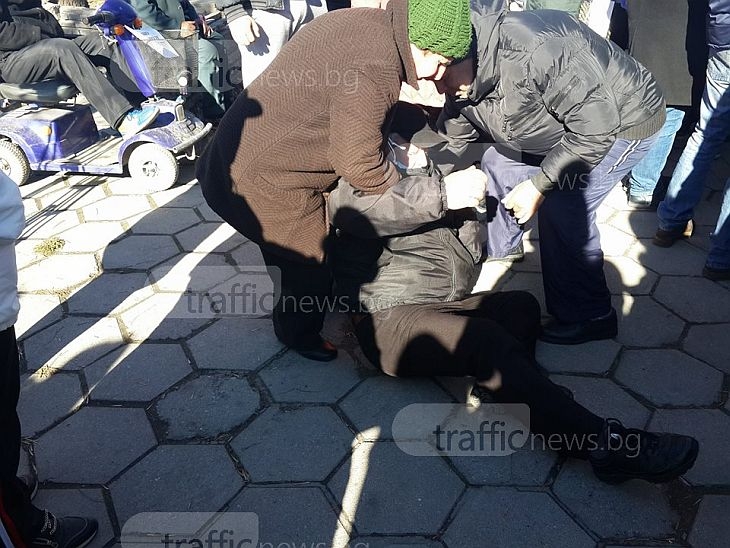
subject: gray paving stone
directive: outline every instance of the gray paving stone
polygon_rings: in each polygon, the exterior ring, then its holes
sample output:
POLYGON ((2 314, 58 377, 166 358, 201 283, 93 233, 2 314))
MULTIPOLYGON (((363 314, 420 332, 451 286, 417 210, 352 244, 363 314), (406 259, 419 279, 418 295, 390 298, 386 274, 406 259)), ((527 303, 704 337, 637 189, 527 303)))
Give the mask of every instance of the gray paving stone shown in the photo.
POLYGON ((192 372, 191 365, 179 344, 155 344, 147 343, 126 345, 91 364, 84 371, 91 400, 139 401, 146 402, 151 400, 192 372))
POLYGON ((195 210, 202 219, 208 222, 223 222, 219 215, 213 211, 207 203, 203 203, 195 207, 195 210))
POLYGON ((276 408, 269 408, 250 425, 231 441, 231 446, 239 457, 243 466, 250 473, 252 482, 281 481, 323 481, 348 453, 353 442, 354 435, 329 407, 306 407, 292 410, 276 408))
POLYGON ((70 255, 60 254, 51 256, 20 270, 18 288, 21 292, 61 291, 90 281, 99 272, 94 254, 74 254, 70 255))
POLYGON ((17 241, 15 245, 16 263, 18 270, 23 269, 45 258, 44 256, 37 253, 35 251, 36 246, 40 244, 45 240, 41 239, 25 239, 17 241))
POLYGON ((428 539, 424 537, 360 537, 353 539, 350 543, 349 548, 406 548, 410 547, 427 548, 441 548, 444 546, 437 541, 428 539))
POLYGON ((83 368, 103 355, 123 344, 122 336, 117 322, 112 318, 86 318, 69 316, 24 340, 23 346, 28 369, 32 371, 44 366, 50 368, 72 370, 83 368))
POLYGON ((157 235, 131 235, 111 244, 106 249, 101 263, 105 269, 120 269, 124 268, 146 270, 180 253, 180 250, 171 236, 157 235))
POLYGON ((703 360, 726 373, 730 373, 730 323, 726 324, 710 325, 696 325, 691 327, 683 343, 683 349, 694 356, 703 360))
POLYGON ((679 318, 658 304, 649 297, 624 295, 619 297, 613 297, 613 303, 619 317, 619 330, 617 341, 627 346, 648 347, 655 347, 677 343, 684 329, 684 322, 679 318))
POLYGON ((656 232, 658 225, 657 216, 655 211, 628 210, 626 211, 617 211, 611 218, 608 223, 615 228, 638 238, 652 238, 656 232))
POLYGON ((85 207, 82 211, 85 221, 120 221, 128 218, 151 210, 152 207, 146 196, 112 196, 85 207))
POLYGON ((634 242, 634 237, 624 232, 609 225, 598 225, 601 237, 601 247, 605 256, 619 256, 624 255, 634 242))
POLYGON ((205 292, 238 274, 234 267, 226 262, 225 256, 218 254, 194 253, 186 253, 180 257, 175 257, 155 267, 151 272, 150 277, 160 291, 180 293, 184 292, 201 293, 205 292))
POLYGON ((54 211, 41 211, 26 222, 26 226, 22 234, 21 238, 45 239, 56 235, 65 230, 81 224, 80 219, 76 211, 54 211))
POLYGON ((277 340, 274 334, 272 321, 267 318, 222 318, 192 338, 187 343, 193 355, 196 364, 199 369, 225 369, 249 371, 255 370, 263 363, 285 347, 277 340), (229 344, 221 345, 221 341, 227 341, 239 340, 241 344, 229 344))
POLYGON ((474 377, 465 376, 467 377, 437 377, 436 380, 438 385, 454 398, 454 400, 460 403, 464 403, 468 401, 475 380, 474 377))
POLYGON ((128 308, 152 295, 153 291, 146 273, 127 273, 123 274, 108 272, 96 278, 93 281, 71 295, 66 301, 69 312, 74 313, 102 315, 117 313, 128 308))
POLYGON ((688 278, 684 277, 662 277, 654 293, 654 297, 658 302, 662 303, 681 317, 690 322, 730 322, 730 293, 713 282, 701 277, 688 278))
POLYGON ((564 465, 553 486, 554 493, 585 524, 600 537, 619 538, 638 540, 642 538, 664 538, 673 534, 678 517, 670 506, 666 496, 659 486, 636 480, 617 486, 607 485, 596 478, 587 462, 571 460, 564 465))
POLYGON ((431 379, 397 379, 382 375, 378 375, 364 381, 340 403, 340 407, 361 433, 364 439, 368 440, 383 439, 392 439, 392 424, 395 417, 403 408, 414 403, 449 403, 453 400, 438 386, 431 379))
POLYGON ((470 485, 501 485, 524 486, 540 486, 545 484, 551 469, 556 462, 558 455, 548 450, 544 450, 537 441, 533 450, 529 444, 508 456, 470 457, 449 457, 453 464, 464 476, 470 485))
POLYGON ((42 295, 25 293, 18 296, 21 304, 18 320, 15 325, 15 330, 17 338, 26 337, 61 319, 63 315, 63 310, 60 305, 60 300, 58 296, 54 295, 42 295))
POLYGON ((156 192, 151 196, 154 203, 159 207, 170 207, 185 208, 196 207, 205 203, 200 187, 196 184, 187 184, 177 186, 167 190, 156 192))
POLYGON ((470 488, 458 507, 454 521, 450 524, 443 539, 449 548, 465 548, 474 545, 474 539, 489 539, 489 547, 506 548, 521 546, 552 548, 558 546, 567 548, 592 547, 596 544, 578 525, 571 520, 547 493, 522 492, 508 488, 470 488))
POLYGON ((197 224, 201 221, 197 214, 192 209, 161 207, 150 212, 130 226, 133 233, 138 234, 166 234, 171 235, 197 224))
POLYGON ((74 210, 82 208, 101 200, 107 198, 102 184, 95 186, 72 186, 59 188, 56 190, 45 194, 37 200, 40 204, 42 209, 59 211, 66 210, 74 210))
POLYGON ((177 234, 176 237, 185 251, 190 252, 194 251, 199 253, 222 252, 228 252, 240 245, 248 241, 233 228, 229 225, 224 223, 219 224, 215 223, 203 223, 198 225, 191 227, 177 234))
POLYGON ((541 306, 541 310, 546 311, 544 291, 542 278, 542 274, 536 273, 516 272, 513 277, 498 286, 500 290, 507 291, 526 291, 532 294, 537 299, 541 306))
POLYGON ((104 248, 110 243, 125 233, 125 230, 119 222, 91 222, 76 226, 58 234, 59 238, 63 239, 65 243, 63 249, 64 253, 79 252, 95 252, 104 248))
POLYGON ((334 403, 370 373, 358 367, 350 356, 341 351, 335 361, 325 363, 308 360, 289 350, 285 355, 263 368, 259 374, 262 379, 269 389, 275 401, 282 403, 287 402, 307 402, 334 403))
POLYGON ((652 244, 650 239, 643 239, 635 242, 625 255, 649 269, 661 275, 678 275, 695 276, 700 274, 706 258, 705 252, 683 241, 678 242, 669 249, 656 246, 652 244))
POLYGON ((693 546, 705 548, 726 548, 730 536, 730 522, 727 518, 730 513, 730 496, 714 495, 705 495, 701 502, 693 527, 688 539, 693 546))
POLYGON ((606 257, 604 268, 608 286, 612 294, 616 294, 627 293, 633 295, 646 295, 650 294, 658 279, 658 275, 642 266, 632 259, 625 257, 606 257))
POLYGON ((115 535, 103 495, 102 490, 85 488, 81 489, 40 489, 33 503, 38 507, 49 510, 59 516, 80 516, 97 519, 100 526, 96 536, 88 546, 92 548, 101 548, 114 539, 115 535))
POLYGON ((251 486, 245 488, 231 503, 227 511, 234 512, 255 512, 259 517, 259 547, 283 547, 287 546, 326 547, 333 546, 333 535, 340 526, 338 516, 333 509, 320 489, 316 487, 261 487, 251 486))
POLYGON ((352 322, 348 314, 334 312, 336 313, 327 313, 325 319, 324 326, 321 333, 323 337, 339 347, 343 345, 351 345, 357 343, 352 322))
POLYGON ((239 491, 243 483, 223 445, 160 445, 109 485, 121 527, 133 515, 143 512, 216 512, 239 491))
POLYGON ((196 310, 191 313, 186 295, 171 293, 156 293, 143 301, 134 305, 120 314, 119 319, 125 327, 130 341, 136 342, 153 341, 176 340, 189 337, 192 333, 206 325, 210 320, 206 314, 198 314, 196 310))
POLYGON ((77 410, 83 404, 83 398, 80 381, 76 374, 60 374, 47 375, 37 372, 31 375, 23 377, 21 381, 21 392, 18 407, 22 430, 24 436, 33 437, 39 432, 77 410))
POLYGON ((40 481, 51 481, 59 483, 105 483, 154 446, 156 441, 144 411, 140 409, 85 407, 40 437, 35 444, 36 459, 40 481))
POLYGON ((536 353, 538 363, 550 372, 580 372, 602 374, 609 370, 619 353, 621 346, 612 340, 590 342, 585 344, 572 346, 556 345, 538 342, 536 353))
POLYGON ((610 379, 589 378, 563 375, 553 375, 549 378, 556 383, 567 387, 573 392, 575 400, 595 414, 601 417, 618 419, 626 426, 632 428, 644 428, 651 415, 650 411, 610 379))
POLYGON ((615 379, 659 406, 700 405, 711 405, 719 399, 723 381, 722 373, 683 353, 676 350, 629 350, 623 354, 615 374, 615 379))
POLYGON ((705 485, 730 485, 730 469, 727 465, 727 457, 730 453, 730 416, 719 410, 701 410, 659 410, 655 412, 650 423, 649 429, 653 431, 673 432, 695 437, 699 441, 700 447, 699 454, 694 466, 683 477, 694 484, 705 485))
POLYGON ((201 376, 187 381, 165 395, 155 404, 154 409, 157 415, 165 423, 165 438, 169 440, 198 439, 213 439, 241 425, 255 413, 260 404, 259 392, 251 386, 246 378, 230 373, 214 373, 201 376))
POLYGON ((360 534, 435 534, 441 527, 465 486, 440 457, 413 457, 405 454, 392 442, 360 443, 350 458, 335 474, 328 485, 341 505, 345 514, 360 534))

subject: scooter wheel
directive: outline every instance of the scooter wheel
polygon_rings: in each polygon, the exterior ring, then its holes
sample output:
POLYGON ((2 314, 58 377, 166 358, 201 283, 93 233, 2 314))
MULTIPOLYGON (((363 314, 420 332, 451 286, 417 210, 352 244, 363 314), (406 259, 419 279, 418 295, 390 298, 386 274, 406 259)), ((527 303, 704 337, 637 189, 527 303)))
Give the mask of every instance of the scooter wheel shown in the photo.
POLYGON ((128 170, 130 175, 135 182, 142 182, 152 191, 160 191, 172 187, 177 181, 179 174, 179 166, 175 157, 170 151, 155 143, 146 142, 139 145, 132 150, 128 162, 128 170))
POLYGON ((29 163, 22 149, 16 144, 10 141, 4 140, 0 142, 0 170, 4 173, 19 186, 25 184, 30 176, 31 170, 29 163))

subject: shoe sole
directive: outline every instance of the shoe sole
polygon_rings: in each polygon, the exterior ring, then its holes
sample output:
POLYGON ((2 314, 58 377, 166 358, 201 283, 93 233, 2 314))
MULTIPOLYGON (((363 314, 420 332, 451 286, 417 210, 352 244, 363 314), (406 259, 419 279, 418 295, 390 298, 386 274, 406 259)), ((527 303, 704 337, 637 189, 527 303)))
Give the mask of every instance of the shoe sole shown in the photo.
POLYGON ((546 343, 551 344, 567 346, 582 344, 593 341, 616 339, 618 333, 617 329, 609 333, 604 334, 586 335, 580 338, 567 340, 568 339, 555 338, 544 334, 540 335, 539 340, 546 343))
POLYGON ((673 469, 657 474, 647 474, 639 475, 620 472, 612 473, 605 473, 595 469, 594 472, 597 478, 603 482, 608 484, 615 485, 623 483, 632 479, 640 479, 652 483, 664 483, 675 479, 686 473, 694 464, 698 455, 699 449, 699 444, 697 440, 693 440, 692 447, 688 453, 687 458, 673 469))

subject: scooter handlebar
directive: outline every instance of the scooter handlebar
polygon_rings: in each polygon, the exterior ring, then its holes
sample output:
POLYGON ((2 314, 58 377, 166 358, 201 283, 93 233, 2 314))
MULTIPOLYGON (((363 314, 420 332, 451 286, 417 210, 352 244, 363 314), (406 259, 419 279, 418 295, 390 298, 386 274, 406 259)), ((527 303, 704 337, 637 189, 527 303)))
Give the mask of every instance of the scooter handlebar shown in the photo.
POLYGON ((87 25, 95 25, 100 23, 104 23, 111 24, 114 22, 114 14, 110 12, 99 12, 95 14, 84 18, 83 17, 82 22, 87 25))

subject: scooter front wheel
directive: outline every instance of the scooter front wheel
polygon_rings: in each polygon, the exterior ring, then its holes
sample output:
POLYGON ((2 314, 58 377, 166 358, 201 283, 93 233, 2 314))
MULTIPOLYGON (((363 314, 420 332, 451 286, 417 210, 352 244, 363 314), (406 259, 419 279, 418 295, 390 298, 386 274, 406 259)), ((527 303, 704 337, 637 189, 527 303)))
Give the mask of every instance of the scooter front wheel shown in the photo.
POLYGON ((4 173, 19 186, 25 184, 30 176, 31 170, 30 165, 22 149, 17 144, 3 139, 0 143, 0 170, 4 173))
POLYGON ((130 154, 128 162, 128 170, 130 175, 135 182, 141 182, 148 186, 150 191, 160 191, 172 187, 177 181, 179 174, 179 165, 172 152, 155 143, 145 142, 135 147, 130 154))

